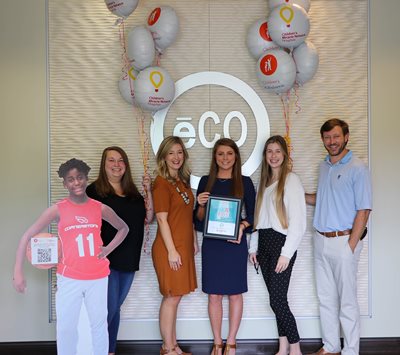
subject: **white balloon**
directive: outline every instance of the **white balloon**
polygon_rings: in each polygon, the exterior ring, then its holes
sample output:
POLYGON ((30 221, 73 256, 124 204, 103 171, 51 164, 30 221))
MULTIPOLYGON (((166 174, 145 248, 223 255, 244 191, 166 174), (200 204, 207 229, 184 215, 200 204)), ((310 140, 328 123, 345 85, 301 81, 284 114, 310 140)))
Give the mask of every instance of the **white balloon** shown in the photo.
POLYGON ((139 0, 105 0, 108 10, 117 16, 126 18, 127 17, 136 9, 139 0))
POLYGON ((319 62, 319 56, 316 48, 310 41, 306 41, 294 49, 293 54, 293 58, 295 62, 297 70, 296 81, 300 86, 307 82, 313 78, 318 68, 319 62))
POLYGON ((128 58, 132 61, 132 66, 137 70, 141 70, 151 65, 155 57, 155 50, 153 38, 151 33, 146 27, 142 26, 137 26, 130 31, 128 35, 127 44, 127 54, 128 58))
POLYGON ((124 100, 128 103, 135 106, 137 105, 135 98, 134 89, 134 82, 138 76, 138 72, 131 68, 119 81, 118 85, 120 93, 124 100))
POLYGON ((149 16, 147 21, 147 25, 149 29, 152 33, 154 37, 155 44, 157 49, 160 53, 174 42, 177 36, 179 29, 179 19, 175 11, 172 7, 168 6, 161 6, 154 9, 149 16))
POLYGON ((274 42, 278 44, 279 46, 289 48, 296 47, 304 42, 310 31, 310 23, 309 18, 305 10, 301 7, 295 4, 293 5, 282 5, 276 8, 272 11, 268 20, 269 28, 269 33, 274 42))
POLYGON ((149 67, 140 72, 137 78, 134 82, 134 88, 136 103, 144 110, 154 112, 166 107, 170 104, 175 95, 175 84, 167 71, 160 67, 149 67))
POLYGON ((269 6, 270 10, 274 9, 274 8, 283 4, 288 4, 293 5, 291 4, 296 4, 300 6, 305 9, 306 12, 308 12, 310 8, 310 0, 269 0, 269 6))
POLYGON ((246 43, 249 50, 253 57, 258 60, 260 57, 266 50, 271 49, 280 48, 276 43, 274 43, 269 35, 268 28, 268 24, 266 19, 260 19, 254 23, 249 29, 247 35, 247 39, 246 43))
POLYGON ((295 64, 291 56, 285 51, 281 49, 272 49, 274 50, 269 50, 257 61, 257 77, 260 84, 269 92, 282 93, 287 92, 294 84, 296 76, 296 69, 295 64))

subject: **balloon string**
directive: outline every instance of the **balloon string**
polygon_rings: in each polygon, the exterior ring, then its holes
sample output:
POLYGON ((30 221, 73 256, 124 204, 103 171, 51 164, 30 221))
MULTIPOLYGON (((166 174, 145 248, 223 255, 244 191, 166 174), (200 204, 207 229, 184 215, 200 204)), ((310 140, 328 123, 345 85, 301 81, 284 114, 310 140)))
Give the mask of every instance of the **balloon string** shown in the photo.
POLYGON ((292 166, 293 162, 291 154, 293 149, 291 142, 290 131, 291 127, 290 114, 290 89, 289 91, 280 95, 280 99, 281 101, 283 114, 285 125, 285 130, 286 132, 284 138, 287 144, 288 148, 289 160, 292 166))
MULTIPOLYGON (((156 60, 156 64, 157 66, 161 66, 161 60, 162 52, 161 50, 156 48, 156 57, 155 55, 156 60)), ((154 41, 156 41, 158 39, 162 38, 161 37, 157 32, 151 32, 154 41)))
POLYGON ((161 66, 161 59, 162 53, 158 51, 157 50, 156 57, 156 64, 157 66, 161 66))
MULTIPOLYGON (((122 56, 122 61, 123 65, 122 70, 123 75, 128 78, 129 82, 130 89, 132 101, 132 106, 134 114, 136 117, 138 131, 140 139, 140 143, 142 160, 144 175, 148 175, 149 147, 149 140, 147 132, 145 130, 145 116, 144 112, 140 109, 135 110, 134 101, 134 94, 133 81, 131 75, 128 73, 131 69, 131 62, 127 56, 125 32, 125 28, 124 21, 119 22, 119 38, 121 46, 123 50, 122 56)), ((149 246, 150 242, 150 226, 149 221, 145 221, 144 228, 144 243, 143 250, 146 255, 150 254, 149 246)), ((149 198, 147 193, 143 188, 143 193, 145 204, 146 211, 150 210, 149 202, 149 198)))
MULTIPOLYGON (((150 253, 150 225, 148 221, 146 220, 145 219, 144 228, 144 236, 143 251, 145 255, 150 255, 151 251, 150 253)), ((146 211, 150 209, 149 208, 148 198, 146 195, 144 199, 145 201, 145 205, 146 211)))
POLYGON ((126 42, 125 31, 125 24, 123 20, 119 25, 119 38, 121 47, 123 51, 121 56, 123 68, 122 66, 122 71, 124 78, 128 71, 129 71, 131 66, 131 62, 128 57, 127 54, 126 42))
MULTIPOLYGON (((146 218, 145 220, 144 227, 144 235, 143 250, 144 254, 149 255, 150 255, 150 220, 149 222, 146 218)), ((145 205, 146 212, 151 210, 151 208, 149 202, 149 197, 146 190, 143 187, 143 193, 145 205)))
POLYGON ((137 117, 138 126, 139 132, 140 142, 144 174, 148 174, 149 149, 149 140, 148 135, 145 129, 145 115, 144 111, 140 108, 139 109, 140 114, 137 117))
MULTIPOLYGON (((141 153, 144 172, 144 175, 148 175, 149 148, 149 138, 147 133, 145 129, 145 113, 141 108, 137 108, 139 113, 136 118, 138 124, 138 128, 140 140, 141 153)), ((143 250, 146 255, 150 255, 149 243, 150 245, 150 226, 148 220, 145 223, 145 231, 144 229, 145 234, 144 241, 143 250)), ((144 196, 146 212, 150 210, 149 202, 149 198, 145 190, 144 192, 144 196)))
MULTIPOLYGON (((292 168, 293 164, 292 153, 293 149, 293 145, 292 145, 290 133, 291 129, 291 120, 290 116, 291 106, 292 101, 291 98, 291 89, 289 89, 285 94, 286 98, 286 102, 285 111, 286 109, 285 118, 286 132, 285 139, 287 143, 288 149, 289 159, 290 165, 292 168)), ((293 48, 290 48, 289 56, 290 55, 293 59, 293 48)), ((295 100, 297 103, 298 97, 295 89, 294 91, 295 100)))
POLYGON ((295 103, 296 110, 295 113, 298 114, 302 109, 299 103, 300 99, 299 101, 298 88, 298 84, 295 84, 294 87, 295 103))
MULTIPOLYGON (((148 141, 148 137, 144 127, 145 127, 145 116, 144 112, 140 108, 140 114, 136 116, 137 120, 140 139, 141 146, 142 160, 144 169, 144 173, 147 174, 148 172, 148 162, 149 156, 148 141)), ((119 35, 121 46, 123 49, 122 59, 124 64, 122 70, 124 74, 128 76, 132 100, 134 99, 134 94, 133 81, 129 73, 130 69, 130 61, 127 56, 125 34, 125 29, 124 22, 122 21, 119 28, 119 35)))

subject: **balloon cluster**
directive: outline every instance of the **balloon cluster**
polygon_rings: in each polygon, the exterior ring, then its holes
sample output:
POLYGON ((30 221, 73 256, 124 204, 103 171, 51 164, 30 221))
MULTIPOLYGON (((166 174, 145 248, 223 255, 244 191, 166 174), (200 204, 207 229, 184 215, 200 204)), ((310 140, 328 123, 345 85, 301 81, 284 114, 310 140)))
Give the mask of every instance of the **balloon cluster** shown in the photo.
POLYGON ((310 6, 310 0, 269 0, 269 5, 271 12, 267 20, 261 19, 254 23, 250 28, 247 35, 247 46, 252 56, 258 60, 257 65, 257 77, 260 84, 268 91, 280 94, 288 92, 295 84, 302 85, 313 78, 317 70, 319 62, 319 57, 315 47, 310 41, 305 41, 310 31, 310 22, 308 14, 310 6))
MULTIPOLYGON (((154 112, 162 109, 170 104, 175 95, 175 84, 168 72, 159 66, 159 59, 164 50, 172 44, 175 40, 179 30, 179 19, 173 8, 169 6, 159 6, 154 9, 148 17, 146 26, 138 26, 132 29, 128 35, 127 46, 123 43, 124 49, 126 49, 126 63, 123 76, 119 81, 118 86, 120 92, 125 101, 134 106, 138 106, 144 110, 154 112), (157 61, 157 66, 152 66, 155 60, 157 61)), ((139 0, 104 0, 109 10, 122 20, 117 22, 120 24, 136 9, 139 0)))
POLYGON ((105 2, 109 11, 110 11, 115 15, 119 17, 124 19, 128 17, 136 8, 139 0, 105 0, 105 2))
MULTIPOLYGON (((173 8, 169 6, 158 6, 148 15, 147 24, 135 27, 128 33, 127 42, 125 38, 124 21, 136 8, 139 0, 105 0, 108 9, 119 18, 116 23, 120 25, 120 39, 124 52, 122 56, 124 64, 123 69, 123 75, 118 84, 119 90, 124 100, 130 104, 141 108, 135 115, 137 120, 144 174, 148 174, 149 146, 149 137, 145 129, 145 116, 143 110, 155 112, 168 106, 175 96, 175 84, 168 72, 160 66, 160 57, 164 50, 174 42, 179 30, 179 19, 173 8), (155 60, 157 64, 154 66, 155 60)), ((150 236, 149 225, 146 221, 145 228, 144 253, 149 254, 148 247, 150 236)), ((150 208, 146 192, 144 190, 146 209, 150 208)))

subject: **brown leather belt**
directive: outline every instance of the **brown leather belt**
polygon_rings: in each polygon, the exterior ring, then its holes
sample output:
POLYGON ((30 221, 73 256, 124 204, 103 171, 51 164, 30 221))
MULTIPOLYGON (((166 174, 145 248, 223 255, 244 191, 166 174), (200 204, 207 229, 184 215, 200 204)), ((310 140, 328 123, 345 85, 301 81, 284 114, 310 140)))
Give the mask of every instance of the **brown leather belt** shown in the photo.
POLYGON ((339 231, 329 232, 324 232, 316 231, 320 234, 326 237, 330 238, 334 237, 338 237, 348 235, 350 235, 352 231, 352 229, 348 229, 348 230, 339 231))

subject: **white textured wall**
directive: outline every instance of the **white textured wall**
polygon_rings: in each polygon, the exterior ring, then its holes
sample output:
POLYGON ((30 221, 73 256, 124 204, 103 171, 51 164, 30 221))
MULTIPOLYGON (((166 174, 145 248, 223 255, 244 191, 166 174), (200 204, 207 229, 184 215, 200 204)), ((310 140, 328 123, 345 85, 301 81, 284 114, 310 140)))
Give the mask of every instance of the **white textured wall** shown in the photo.
MULTIPOLYGON (((121 74, 121 48, 114 16, 110 14, 102 2, 90 0, 83 3, 79 0, 51 0, 49 4, 50 144, 51 201, 55 202, 66 194, 56 173, 59 164, 73 156, 84 159, 92 165, 91 179, 96 176, 100 153, 106 145, 117 144, 125 148, 133 166, 134 178, 139 182, 142 170, 136 117, 141 113, 125 102, 117 90, 117 81, 121 74)), ((351 127, 352 137, 349 147, 366 162, 368 155, 368 2, 359 0, 335 1, 313 0, 310 12, 311 30, 307 39, 317 47, 320 55, 320 65, 316 76, 304 86, 297 89, 297 106, 294 90, 290 95, 291 139, 293 150, 294 171, 300 176, 307 191, 315 191, 319 161, 326 154, 319 139, 318 129, 325 119, 334 115, 345 117, 351 127)), ((265 125, 270 125, 272 134, 285 134, 281 102, 278 96, 267 92, 258 84, 255 71, 256 61, 248 52, 245 41, 247 30, 257 19, 270 13, 264 0, 247 0, 196 1, 162 0, 161 5, 169 4, 174 8, 180 18, 180 29, 176 42, 164 52, 161 63, 175 80, 192 73, 207 70, 227 73, 241 79, 253 88, 268 110, 268 117, 257 118, 265 125)), ((176 117, 190 117, 194 129, 205 111, 216 112, 223 123, 228 112, 238 111, 245 117, 248 129, 245 143, 240 147, 243 164, 253 151, 257 133, 254 116, 248 104, 232 90, 214 85, 206 85, 188 91, 173 103, 164 122, 164 135, 171 135, 177 122, 176 117)), ((161 298, 151 256, 142 253, 140 269, 122 310, 121 319, 127 323, 129 338, 154 338, 153 328, 157 328, 159 305, 161 298)), ((299 248, 289 291, 289 302, 296 317, 317 317, 319 313, 315 289, 312 250, 312 217, 314 209, 308 208, 308 229, 299 248)), ((268 304, 269 297, 261 275, 257 275, 249 262, 248 273, 249 292, 244 294, 243 318, 239 338, 259 338, 276 335, 274 316, 268 304)), ((196 292, 184 297, 178 311, 178 324, 195 326, 208 322, 207 297, 201 290, 201 254, 195 258, 199 286, 196 292)), ((361 315, 369 315, 368 292, 368 243, 364 245, 359 267, 358 297, 361 315)), ((208 172, 211 149, 202 147, 197 135, 194 145, 188 150, 194 174, 203 175, 208 172)), ((143 1, 125 23, 126 33, 133 27, 144 23, 151 10, 161 4, 159 0, 143 1)), ((209 338, 211 334, 208 324, 205 329, 194 334, 185 331, 185 338, 209 338)), ((221 125, 206 124, 205 130, 207 138, 222 133, 221 125)), ((242 130, 236 119, 228 128, 232 138, 238 140, 242 130)), ((147 132, 153 119, 155 126, 160 119, 144 112, 144 125, 147 132)), ((154 241, 156 226, 156 221, 151 225, 149 245, 154 241)), ((224 318, 228 319, 228 299, 224 298, 224 318)), ((154 153, 150 152, 150 172, 155 168, 154 153)), ((257 185, 259 170, 250 176, 257 185)))
MULTIPOLYGON (((0 68, 2 80, 0 84, 1 116, 0 144, 3 157, 3 162, 0 176, 2 195, 0 203, 2 235, 0 243, 2 247, 0 288, 2 298, 1 311, 7 326, 3 322, 0 331, 0 341, 54 340, 54 325, 47 325, 47 274, 30 268, 26 268, 29 286, 26 296, 17 295, 11 288, 11 279, 15 248, 20 235, 47 205, 47 141, 45 41, 45 1, 15 0, 11 2, 2 0, 0 18, 0 42, 1 64, 0 68)), ((386 0, 382 6, 379 0, 371 0, 371 47, 372 53, 371 82, 371 162, 374 186, 374 211, 372 217, 372 232, 373 238, 371 248, 372 287, 372 318, 363 319, 362 335, 366 337, 400 336, 398 300, 400 296, 400 288, 397 274, 400 264, 396 251, 400 246, 396 231, 396 203, 400 197, 398 185, 400 170, 396 163, 398 159, 395 154, 399 149, 397 134, 399 123, 395 96, 399 74, 400 45, 395 32, 396 14, 400 9, 400 4, 395 0, 386 0)), ((318 319, 299 320, 302 337, 319 337, 318 319)), ((122 336, 127 340, 132 334, 128 323, 122 327, 122 336)), ((184 331, 185 337, 192 338, 195 330, 190 328, 184 331)), ((274 331, 268 330, 266 337, 273 337, 274 331)), ((205 321, 204 330, 209 325, 205 321)), ((157 334, 156 326, 153 331, 157 334)))
POLYGON ((28 227, 48 205, 48 180, 47 173, 48 151, 46 93, 46 51, 45 0, 40 0, 0 0, 0 101, 0 148, 2 159, 0 174, 1 197, 0 202, 0 274, 0 292, 1 296, 0 311, 3 317, 0 327, 0 341, 45 340, 55 338, 55 326, 48 323, 48 304, 47 273, 27 266, 28 291, 26 295, 17 294, 14 290, 11 282, 17 244, 22 234, 28 227))

